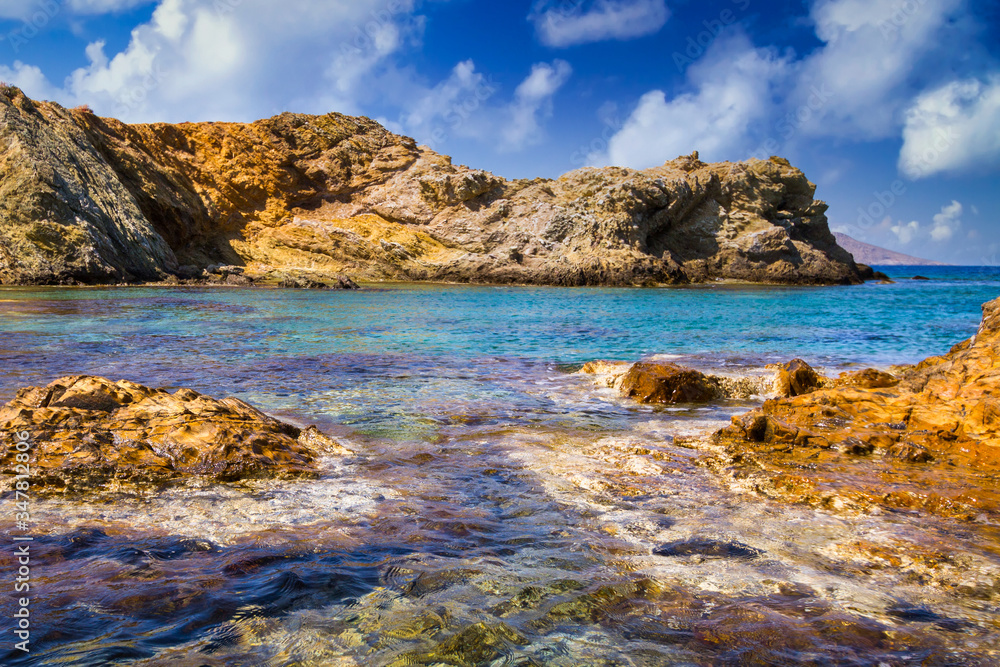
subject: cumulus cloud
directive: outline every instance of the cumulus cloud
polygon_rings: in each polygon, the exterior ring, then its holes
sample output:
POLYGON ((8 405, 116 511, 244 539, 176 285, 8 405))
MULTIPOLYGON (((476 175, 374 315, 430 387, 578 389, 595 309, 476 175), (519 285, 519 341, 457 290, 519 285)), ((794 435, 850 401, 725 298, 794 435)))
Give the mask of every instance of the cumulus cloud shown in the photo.
POLYGON ((912 242, 919 234, 921 230, 920 222, 912 221, 908 223, 904 223, 900 221, 890 227, 890 231, 895 235, 901 244, 906 245, 912 242))
MULTIPOLYGON (((382 82, 390 93, 394 89, 377 68, 403 47, 419 41, 423 25, 414 13, 414 0, 303 0, 293 3, 275 3, 270 0, 160 0, 150 21, 136 27, 126 48, 117 54, 106 54, 102 42, 92 43, 86 50, 90 64, 73 72, 62 85, 28 80, 23 87, 30 96, 51 97, 65 104, 89 103, 98 113, 118 116, 130 121, 249 120, 292 108, 304 111, 329 111, 350 103, 363 93, 379 95, 382 82)), ((126 8, 129 0, 77 0, 95 9, 126 8)), ((30 72, 20 72, 24 81, 30 72)))
POLYGON ((550 64, 542 63, 534 65, 530 74, 516 89, 513 102, 508 109, 508 118, 502 133, 505 150, 517 150, 539 140, 541 132, 541 121, 551 116, 553 111, 552 98, 571 76, 572 69, 568 62, 557 60, 550 64))
POLYGON ((544 0, 536 5, 530 17, 535 26, 539 39, 547 46, 559 48, 608 40, 628 40, 656 33, 664 26, 670 15, 664 0, 599 0, 589 3, 582 0, 557 3, 550 0, 544 0))
POLYGON ((903 134, 904 141, 899 160, 900 169, 906 176, 916 179, 939 173, 956 172, 1000 164, 1000 75, 994 75, 984 82, 976 79, 955 81, 920 95, 906 113, 903 134))
POLYGON ((943 207, 940 213, 936 214, 933 219, 933 226, 930 231, 930 235, 933 240, 939 242, 943 242, 951 239, 961 226, 961 218, 963 211, 963 205, 959 202, 953 200, 950 204, 943 207))
POLYGON ((417 137, 434 148, 443 141, 452 136, 467 138, 484 138, 488 127, 496 125, 496 106, 489 103, 500 90, 500 85, 489 76, 478 71, 472 59, 456 64, 448 78, 412 97, 398 121, 388 121, 387 126, 396 131, 417 137))
POLYGON ((689 68, 688 74, 691 91, 669 98, 664 91, 657 90, 644 94, 634 111, 608 143, 608 152, 589 155, 590 164, 608 164, 645 168, 661 164, 666 160, 698 150, 706 159, 741 159, 749 148, 750 128, 769 116, 773 110, 772 85, 786 75, 788 61, 769 50, 755 49, 744 34, 718 40, 702 60, 689 68))
POLYGON ((927 73, 928 67, 922 65, 922 59, 946 41, 940 38, 962 0, 921 0, 903 4, 895 0, 820 0, 813 5, 811 14, 818 37, 825 45, 802 61, 796 89, 791 96, 792 104, 798 104, 809 95, 811 86, 821 85, 829 90, 831 102, 802 128, 808 134, 873 139, 888 137, 898 131, 898 116, 910 97, 909 89, 915 73, 927 73))
POLYGON ((27 65, 19 61, 15 61, 12 66, 0 65, 0 80, 18 87, 26 91, 31 91, 32 96, 41 99, 53 99, 59 96, 61 92, 52 86, 42 71, 37 66, 27 65))
MULTIPOLYGON (((42 4, 42 0, 0 0, 0 18, 23 19, 30 17, 32 13, 39 10, 42 4)), ((58 3, 54 0, 50 0, 49 9, 50 12, 58 11, 58 3)))
MULTIPOLYGON (((664 90, 650 90, 640 100, 636 110, 611 141, 607 157, 592 156, 596 161, 644 167, 697 148, 709 156, 741 158, 782 153, 795 143, 819 137, 835 137, 855 141, 898 137, 903 130, 904 113, 927 80, 940 82, 951 76, 953 65, 964 58, 974 30, 965 22, 953 20, 963 12, 964 0, 917 0, 903 4, 895 0, 814 0, 809 15, 822 46, 800 57, 789 51, 778 56, 753 47, 737 26, 727 29, 688 70, 688 92, 672 96, 664 90), (731 63, 715 58, 724 42, 731 63)), ((937 90, 937 106, 961 107, 946 124, 941 117, 932 123, 935 133, 941 126, 970 134, 969 149, 978 148, 978 157, 996 152, 997 133, 983 141, 977 140, 991 122, 996 128, 993 80, 977 89, 946 87, 937 90)), ((922 107, 907 114, 907 131, 914 136, 913 147, 920 144, 928 111, 922 107)))

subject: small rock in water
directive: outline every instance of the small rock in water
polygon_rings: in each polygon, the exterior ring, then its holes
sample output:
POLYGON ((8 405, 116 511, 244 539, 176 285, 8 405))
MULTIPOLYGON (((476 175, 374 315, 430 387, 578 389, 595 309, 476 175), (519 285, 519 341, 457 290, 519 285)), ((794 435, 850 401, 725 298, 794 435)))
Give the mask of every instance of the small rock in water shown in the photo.
POLYGON ((698 371, 673 364, 662 364, 642 362, 633 365, 624 376, 620 390, 623 395, 642 403, 662 403, 667 404, 705 402, 718 397, 718 390, 705 375, 698 371))
POLYGON ((713 540, 705 538, 695 538, 667 543, 653 550, 653 555, 672 557, 698 555, 707 557, 736 559, 741 560, 752 560, 760 557, 765 553, 760 550, 738 542, 713 540))

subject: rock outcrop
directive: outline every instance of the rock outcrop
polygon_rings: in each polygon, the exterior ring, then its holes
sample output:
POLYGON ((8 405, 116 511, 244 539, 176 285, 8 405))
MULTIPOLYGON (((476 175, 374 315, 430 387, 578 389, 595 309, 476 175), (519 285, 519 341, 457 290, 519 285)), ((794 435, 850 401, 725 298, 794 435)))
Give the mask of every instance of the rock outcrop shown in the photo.
POLYGON ((460 165, 365 118, 284 114, 250 124, 204 123, 129 125, 78 109, 29 100, 15 87, 0 88, 0 143, 3 165, 0 185, 0 284, 141 281, 197 276, 210 266, 237 266, 245 269, 235 281, 280 282, 291 273, 297 281, 337 282, 345 274, 357 280, 419 280, 570 285, 653 285, 726 279, 770 283, 846 284, 864 279, 850 255, 837 245, 825 218, 826 205, 814 199, 815 186, 783 158, 706 165, 694 153, 652 169, 584 168, 558 178, 511 181, 460 165))
POLYGON ((726 452, 711 463, 746 487, 766 495, 820 505, 879 506, 921 510, 972 518, 983 512, 1000 512, 1000 344, 1000 298, 983 305, 984 317, 977 334, 942 357, 933 357, 892 374, 872 369, 842 375, 839 380, 816 383, 826 385, 793 397, 767 401, 761 408, 733 419, 733 424, 715 434, 712 440, 726 452))
POLYGON ((705 402, 717 397, 718 390, 705 375, 696 370, 682 367, 675 364, 637 363, 632 366, 623 377, 620 390, 623 395, 642 403, 660 403, 664 404, 705 402))
POLYGON ((775 379, 763 375, 736 377, 717 375, 707 375, 697 370, 670 363, 660 363, 652 361, 633 363, 600 360, 586 363, 580 370, 581 374, 593 376, 596 384, 615 389, 621 396, 646 404, 700 403, 718 399, 742 399, 771 395, 776 385, 775 379))
POLYGON ((0 408, 0 427, 6 433, 28 434, 30 446, 21 452, 12 437, 6 439, 0 452, 0 490, 13 488, 19 464, 29 458, 31 489, 52 493, 94 491, 128 485, 158 483, 195 476, 218 481, 233 481, 250 478, 313 475, 317 473, 316 460, 320 455, 348 452, 313 428, 303 430, 267 416, 237 399, 215 400, 188 389, 170 392, 125 381, 114 382, 91 376, 62 377, 47 386, 21 389, 14 400, 0 408))

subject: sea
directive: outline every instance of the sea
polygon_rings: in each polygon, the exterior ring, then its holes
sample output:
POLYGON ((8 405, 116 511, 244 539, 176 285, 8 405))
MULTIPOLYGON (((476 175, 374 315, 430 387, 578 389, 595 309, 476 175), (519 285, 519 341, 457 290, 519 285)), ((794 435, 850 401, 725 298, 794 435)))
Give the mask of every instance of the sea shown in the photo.
POLYGON ((578 370, 588 361, 667 360, 722 375, 761 375, 767 365, 800 357, 824 373, 916 363, 975 334, 983 303, 1000 296, 1000 267, 880 267, 895 283, 829 287, 775 287, 724 283, 670 288, 574 288, 384 283, 353 292, 190 287, 0 288, 0 401, 9 401, 21 387, 44 385, 62 376, 86 374, 236 398, 298 426, 316 425, 355 454, 323 459, 320 479, 217 484, 197 480, 147 493, 33 500, 31 654, 14 649, 14 498, 0 499, 0 629, 0 663, 7 665, 826 665, 1000 665, 1000 544, 983 544, 982 532, 910 514, 823 511, 768 500, 733 487, 699 462, 705 453, 682 443, 707 436, 765 400, 761 396, 697 406, 645 406, 627 400, 578 370), (859 541, 929 544, 965 559, 947 576, 852 564, 849 546, 859 541), (732 547, 675 553, 665 546, 700 541, 732 547), (980 593, 959 594, 963 580, 980 593))

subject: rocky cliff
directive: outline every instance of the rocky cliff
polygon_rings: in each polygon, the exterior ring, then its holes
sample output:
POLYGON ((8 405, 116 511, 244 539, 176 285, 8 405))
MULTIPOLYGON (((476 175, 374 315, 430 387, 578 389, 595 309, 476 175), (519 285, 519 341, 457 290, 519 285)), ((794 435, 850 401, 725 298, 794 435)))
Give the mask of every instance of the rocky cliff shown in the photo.
POLYGON ((207 266, 238 265, 249 278, 278 280, 290 274, 326 281, 344 273, 358 280, 424 280, 571 285, 669 284, 727 279, 758 282, 823 284, 860 282, 864 274, 828 231, 825 203, 814 200, 815 186, 784 159, 706 165, 695 154, 643 171, 620 168, 580 169, 556 179, 507 181, 492 174, 462 166, 365 118, 285 114, 250 124, 212 123, 129 125, 90 112, 32 100, 12 86, 0 88, 0 283, 95 283, 199 276, 207 266))

